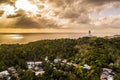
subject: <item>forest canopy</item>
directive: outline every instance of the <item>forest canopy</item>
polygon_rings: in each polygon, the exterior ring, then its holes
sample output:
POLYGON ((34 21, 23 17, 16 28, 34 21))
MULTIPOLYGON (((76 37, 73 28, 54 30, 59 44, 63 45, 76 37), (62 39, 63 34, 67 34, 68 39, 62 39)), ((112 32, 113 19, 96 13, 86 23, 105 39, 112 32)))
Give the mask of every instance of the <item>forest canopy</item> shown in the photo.
MULTIPOLYGON (((120 75, 120 38, 114 38, 108 39, 96 37, 90 37, 92 38, 86 37, 82 37, 84 38, 74 39, 66 39, 48 40, 42 40, 34 42, 31 42, 27 44, 1 44, 0 47, 0 71, 2 71, 8 68, 9 67, 13 66, 16 68, 20 67, 22 69, 27 69, 26 61, 44 61, 45 56, 49 56, 48 57, 51 62, 56 58, 63 59, 67 59, 67 61, 72 61, 77 64, 81 65, 85 64, 89 64, 90 65, 92 69, 89 72, 89 73, 79 68, 75 69, 68 67, 68 71, 73 69, 72 73, 67 72, 67 71, 64 73, 64 70, 59 72, 55 72, 54 70, 51 74, 45 74, 48 76, 53 75, 53 73, 57 75, 65 77, 66 76, 72 78, 67 80, 73 80, 75 79, 78 80, 83 78, 86 80, 88 79, 93 80, 99 80, 100 75, 102 72, 102 68, 106 68, 105 67, 112 69, 114 71, 116 80, 120 79, 120 77, 117 75, 120 75), (70 76, 72 75, 70 74, 75 74, 71 77, 70 76), (64 76, 63 73, 66 74, 64 76), (80 60, 77 59, 80 58, 80 60), (63 75, 59 75, 60 74, 61 74, 63 75), (110 65, 111 64, 113 65, 110 65)), ((45 80, 47 79, 42 79, 45 80)), ((46 77, 45 75, 44 77, 46 77)))

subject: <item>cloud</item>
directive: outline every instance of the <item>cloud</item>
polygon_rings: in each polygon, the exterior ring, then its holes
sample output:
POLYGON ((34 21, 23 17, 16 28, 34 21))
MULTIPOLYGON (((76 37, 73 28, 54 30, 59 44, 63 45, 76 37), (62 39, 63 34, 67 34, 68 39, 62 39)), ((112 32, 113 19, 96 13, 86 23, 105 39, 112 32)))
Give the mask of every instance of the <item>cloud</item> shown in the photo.
POLYGON ((56 28, 59 26, 57 25, 53 22, 53 21, 42 18, 36 19, 35 17, 31 17, 24 16, 17 18, 15 25, 16 26, 19 28, 56 28))
POLYGON ((14 14, 16 15, 8 15, 7 18, 14 18, 22 16, 19 14, 14 14))
POLYGON ((120 23, 120 15, 116 16, 109 16, 103 19, 101 25, 103 22, 103 26, 105 23, 108 27, 113 28, 120 29, 120 25, 119 27, 120 23))
POLYGON ((19 10, 14 13, 16 14, 10 14, 5 17, 9 18, 15 18, 19 17, 26 16, 25 11, 21 10, 19 10))
POLYGON ((0 3, 5 3, 10 2, 10 0, 0 0, 0 3))
POLYGON ((92 24, 96 25, 98 28, 100 26, 102 29, 105 28, 118 29, 120 29, 120 25, 119 27, 120 23, 120 15, 117 16, 113 15, 115 16, 112 15, 110 16, 104 17, 100 19, 97 19, 95 22, 94 20, 92 24))
POLYGON ((9 4, 14 5, 14 4, 16 0, 0 0, 0 4, 9 4))
MULTIPOLYGON (((8 25, 10 26, 8 27, 13 26, 17 28, 64 28, 68 27, 69 28, 73 27, 74 28, 78 27, 83 28, 87 26, 88 29, 89 27, 90 26, 95 26, 99 27, 108 25, 109 27, 114 28, 113 26, 119 24, 119 20, 120 16, 117 21, 114 17, 108 18, 109 15, 105 18, 100 19, 102 18, 97 17, 102 11, 108 8, 115 7, 119 7, 120 1, 118 0, 26 0, 24 1, 24 0, 0 0, 0 3, 5 3, 9 4, 13 3, 13 5, 11 5, 15 10, 14 14, 12 14, 6 15, 6 20, 7 20, 14 24, 8 25), (29 4, 30 8, 29 6, 25 7, 26 5, 24 2, 24 6, 23 8, 22 4, 20 5, 18 4, 22 2, 20 1, 23 1, 29 4), (15 6, 16 2, 17 1, 17 7, 16 4, 15 6), (114 22, 114 24, 110 24, 113 22, 114 22), (28 9, 27 11, 27 7, 29 8, 28 9), (109 21, 110 19, 111 21, 111 22, 109 21), (97 15, 94 15, 95 14, 97 15)), ((0 12, 0 16, 1 16, 5 13, 1 11, 0 12)), ((7 25, 7 24, 5 25, 6 27, 7 25)), ((117 14, 116 16, 118 16, 117 14)), ((4 25, 2 26, 4 27, 4 25)), ((3 23, 3 20, 2 21, 3 23)))
POLYGON ((0 13, 0 18, 4 13, 4 11, 1 10, 0 13))
POLYGON ((36 27, 40 26, 36 21, 29 17, 23 16, 19 18, 18 18, 15 25, 22 28, 23 26, 23 28, 27 28, 28 27, 29 28, 36 27))
POLYGON ((83 3, 87 3, 95 5, 100 6, 104 4, 107 4, 113 2, 120 2, 120 0, 83 0, 83 3))
POLYGON ((89 10, 83 7, 82 2, 82 0, 63 0, 65 1, 57 0, 48 0, 48 3, 56 9, 57 9, 57 17, 61 18, 59 19, 64 19, 65 21, 65 19, 70 21, 71 22, 75 22, 83 24, 89 23, 89 18, 88 13, 89 15, 89 10))

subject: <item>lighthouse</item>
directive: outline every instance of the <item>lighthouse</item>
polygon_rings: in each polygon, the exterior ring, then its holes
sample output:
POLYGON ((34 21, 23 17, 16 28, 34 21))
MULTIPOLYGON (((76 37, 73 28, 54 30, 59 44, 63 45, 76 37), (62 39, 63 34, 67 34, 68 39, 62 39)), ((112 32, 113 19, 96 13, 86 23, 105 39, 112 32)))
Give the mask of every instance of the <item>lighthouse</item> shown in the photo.
POLYGON ((88 37, 92 37, 91 30, 89 30, 88 33, 88 37))

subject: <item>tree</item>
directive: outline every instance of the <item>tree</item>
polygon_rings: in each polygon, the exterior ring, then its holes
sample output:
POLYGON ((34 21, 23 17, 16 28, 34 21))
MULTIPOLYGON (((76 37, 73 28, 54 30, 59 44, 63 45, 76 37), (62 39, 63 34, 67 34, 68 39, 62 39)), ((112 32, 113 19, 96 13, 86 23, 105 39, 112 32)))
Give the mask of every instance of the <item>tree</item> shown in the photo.
POLYGON ((35 80, 35 74, 32 70, 29 70, 25 71, 23 76, 22 76, 21 80, 35 80))

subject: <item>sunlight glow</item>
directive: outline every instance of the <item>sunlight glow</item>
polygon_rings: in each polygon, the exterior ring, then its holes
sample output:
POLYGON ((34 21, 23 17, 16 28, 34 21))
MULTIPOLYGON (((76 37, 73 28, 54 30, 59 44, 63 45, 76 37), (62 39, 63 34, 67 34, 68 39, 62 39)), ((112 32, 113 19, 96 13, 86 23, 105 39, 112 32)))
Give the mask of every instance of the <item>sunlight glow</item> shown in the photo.
POLYGON ((15 7, 19 10, 25 10, 23 11, 27 12, 27 14, 29 13, 33 13, 31 14, 36 15, 38 10, 37 6, 33 4, 28 0, 17 0, 15 4, 15 7))
POLYGON ((15 10, 13 6, 9 5, 2 5, 0 9, 1 10, 5 11, 4 12, 4 16, 5 15, 15 14, 15 10))
POLYGON ((21 35, 15 34, 11 35, 13 34, 9 35, 6 35, 12 39, 17 40, 19 40, 25 38, 21 35))

